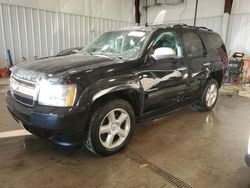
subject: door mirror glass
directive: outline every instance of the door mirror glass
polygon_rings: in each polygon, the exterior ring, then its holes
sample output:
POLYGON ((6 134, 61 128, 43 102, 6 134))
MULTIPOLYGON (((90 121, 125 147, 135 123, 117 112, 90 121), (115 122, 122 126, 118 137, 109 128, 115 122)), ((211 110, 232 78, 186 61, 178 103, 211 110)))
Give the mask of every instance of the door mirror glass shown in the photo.
POLYGON ((155 49, 153 54, 151 56, 156 60, 160 60, 170 58, 176 58, 176 53, 174 49, 167 47, 161 47, 156 49, 155 49))

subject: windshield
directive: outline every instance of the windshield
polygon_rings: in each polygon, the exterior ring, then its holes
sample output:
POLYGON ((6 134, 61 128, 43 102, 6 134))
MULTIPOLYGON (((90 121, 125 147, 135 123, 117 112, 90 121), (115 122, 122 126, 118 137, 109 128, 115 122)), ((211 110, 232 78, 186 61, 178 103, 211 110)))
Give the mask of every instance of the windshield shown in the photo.
POLYGON ((113 56, 116 56, 120 58, 129 59, 134 58, 138 56, 146 39, 150 32, 146 31, 133 31, 129 30, 131 31, 114 31, 105 33, 102 35, 91 44, 85 49, 88 53, 96 55, 101 54, 113 56))

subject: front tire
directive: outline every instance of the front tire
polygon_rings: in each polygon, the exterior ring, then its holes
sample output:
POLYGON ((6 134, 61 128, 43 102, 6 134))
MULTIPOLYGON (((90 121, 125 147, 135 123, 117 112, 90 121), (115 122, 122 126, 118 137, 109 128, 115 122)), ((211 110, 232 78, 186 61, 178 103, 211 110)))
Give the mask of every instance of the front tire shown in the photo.
POLYGON ((218 82, 214 79, 210 79, 207 84, 202 94, 201 99, 198 105, 198 110, 203 111, 211 111, 214 107, 216 104, 219 94, 219 89, 218 82))
POLYGON ((99 105, 94 109, 91 117, 89 123, 87 134, 84 143, 87 149, 93 153, 105 156, 111 155, 116 153, 124 149, 128 144, 132 136, 134 130, 135 120, 135 116, 134 111, 130 104, 127 101, 119 99, 115 99, 99 105))

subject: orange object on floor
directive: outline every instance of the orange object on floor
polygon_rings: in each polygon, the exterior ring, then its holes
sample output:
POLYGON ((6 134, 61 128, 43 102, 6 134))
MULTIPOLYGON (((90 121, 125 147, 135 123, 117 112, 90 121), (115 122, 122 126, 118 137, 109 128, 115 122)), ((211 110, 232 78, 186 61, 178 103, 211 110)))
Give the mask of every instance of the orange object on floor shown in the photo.
POLYGON ((9 78, 10 71, 8 70, 10 69, 4 68, 6 69, 2 69, 0 73, 1 73, 1 77, 4 78, 9 78))

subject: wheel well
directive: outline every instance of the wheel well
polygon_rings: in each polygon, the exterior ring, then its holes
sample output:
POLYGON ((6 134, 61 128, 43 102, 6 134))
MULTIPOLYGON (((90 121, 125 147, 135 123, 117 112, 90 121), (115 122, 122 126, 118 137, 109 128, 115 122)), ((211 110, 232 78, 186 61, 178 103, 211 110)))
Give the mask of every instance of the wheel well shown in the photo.
POLYGON ((130 104, 134 110, 136 116, 138 116, 140 113, 140 96, 138 92, 133 90, 123 90, 119 91, 113 92, 102 96, 94 101, 94 103, 90 106, 92 106, 91 108, 99 104, 102 104, 103 102, 117 98, 122 99, 130 103, 130 104))
POLYGON ((217 72, 213 72, 211 75, 212 79, 213 77, 218 83, 220 88, 223 81, 223 72, 221 71, 215 71, 217 72))

